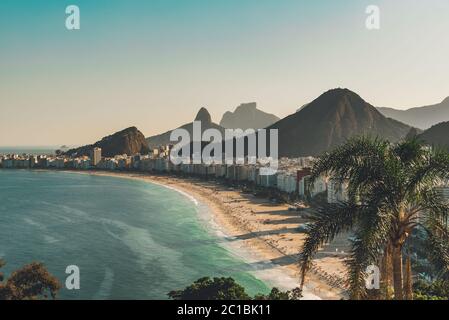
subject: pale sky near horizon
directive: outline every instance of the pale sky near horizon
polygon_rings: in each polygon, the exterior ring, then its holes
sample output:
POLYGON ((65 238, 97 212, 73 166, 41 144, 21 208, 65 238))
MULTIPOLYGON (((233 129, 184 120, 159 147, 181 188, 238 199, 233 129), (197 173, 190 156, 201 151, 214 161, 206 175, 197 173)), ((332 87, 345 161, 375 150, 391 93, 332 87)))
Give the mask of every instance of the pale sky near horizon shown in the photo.
POLYGON ((439 103, 449 95, 449 0, 443 0, 228 0, 5 0, 0 0, 0 146, 79 145, 93 142, 106 135, 130 126, 136 126, 147 136, 167 131, 192 120, 200 107, 206 107, 217 124, 225 111, 234 110, 240 103, 256 101, 262 110, 284 117, 330 88, 345 87, 356 92, 373 105, 402 109, 439 103), (65 28, 65 7, 71 4, 79 5, 81 13, 81 30, 69 31, 65 28), (381 11, 381 30, 371 31, 365 28, 366 7, 371 4, 378 5, 381 11))

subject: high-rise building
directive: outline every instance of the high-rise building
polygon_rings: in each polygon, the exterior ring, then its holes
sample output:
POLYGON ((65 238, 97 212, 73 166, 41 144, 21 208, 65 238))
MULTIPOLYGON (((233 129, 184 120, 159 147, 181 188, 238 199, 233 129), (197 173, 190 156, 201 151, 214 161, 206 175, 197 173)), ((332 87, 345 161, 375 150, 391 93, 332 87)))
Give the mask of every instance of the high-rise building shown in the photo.
POLYGON ((103 149, 97 147, 93 148, 91 158, 91 164, 92 166, 96 166, 101 160, 102 156, 102 150, 103 149))
POLYGON ((32 154, 29 158, 29 166, 30 168, 34 168, 36 165, 36 159, 32 154))

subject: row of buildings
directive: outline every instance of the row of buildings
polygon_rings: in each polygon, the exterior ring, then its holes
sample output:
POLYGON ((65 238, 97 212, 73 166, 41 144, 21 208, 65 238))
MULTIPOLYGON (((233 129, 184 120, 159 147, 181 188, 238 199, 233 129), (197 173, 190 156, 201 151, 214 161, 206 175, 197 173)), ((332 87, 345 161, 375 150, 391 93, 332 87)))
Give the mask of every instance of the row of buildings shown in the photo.
POLYGON ((289 158, 280 159, 278 163, 278 170, 270 175, 261 174, 262 165, 258 164, 253 165, 247 164, 182 164, 176 165, 170 160, 169 153, 162 149, 149 155, 120 155, 110 158, 102 157, 100 148, 94 148, 90 156, 77 157, 38 155, 8 155, 0 156, 0 168, 42 169, 91 170, 122 171, 130 171, 149 172, 201 177, 207 179, 215 179, 228 181, 241 184, 249 184, 263 188, 275 190, 288 195, 293 198, 302 198, 327 192, 327 198, 330 203, 346 200, 346 194, 344 186, 330 179, 320 178, 311 187, 309 182, 313 157, 289 158))

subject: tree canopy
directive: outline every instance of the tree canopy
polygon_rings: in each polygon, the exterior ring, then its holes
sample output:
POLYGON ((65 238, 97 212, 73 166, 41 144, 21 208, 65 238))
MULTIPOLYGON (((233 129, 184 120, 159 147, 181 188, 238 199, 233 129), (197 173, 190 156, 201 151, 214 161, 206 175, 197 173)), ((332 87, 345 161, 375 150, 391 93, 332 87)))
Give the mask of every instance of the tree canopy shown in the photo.
POLYGON ((277 288, 273 288, 270 293, 266 295, 262 294, 258 294, 252 299, 249 294, 247 294, 244 287, 239 284, 231 277, 222 277, 220 278, 216 277, 212 279, 209 277, 204 277, 197 280, 192 284, 186 287, 185 289, 172 291, 167 295, 174 300, 252 300, 250 299, 259 300, 295 300, 301 298, 301 293, 298 289, 283 292, 277 288))
MULTIPOLYGON (((13 272, 5 282, 4 277, 0 272, 0 300, 27 300, 46 299, 50 298, 55 299, 59 290, 61 287, 59 280, 51 274, 48 271, 42 263, 33 262, 16 271, 13 272)), ((0 268, 4 266, 4 262, 0 261, 0 268)))
POLYGON ((449 204, 438 188, 449 180, 449 154, 445 151, 428 148, 414 138, 393 144, 385 140, 367 137, 355 137, 336 149, 321 156, 315 163, 312 169, 311 184, 321 176, 331 177, 340 183, 347 185, 348 200, 338 203, 321 205, 311 217, 312 221, 306 233, 306 239, 301 250, 301 286, 304 282, 306 273, 311 268, 314 255, 322 245, 333 240, 336 235, 343 232, 352 232, 350 257, 347 261, 349 276, 348 282, 352 298, 357 299, 367 297, 365 285, 365 271, 368 265, 386 262, 383 275, 386 298, 392 280, 395 299, 411 298, 411 274, 404 281, 403 272, 403 253, 413 231, 417 229, 425 230, 427 246, 428 260, 438 267, 440 279, 449 279, 449 252, 447 218, 449 204))

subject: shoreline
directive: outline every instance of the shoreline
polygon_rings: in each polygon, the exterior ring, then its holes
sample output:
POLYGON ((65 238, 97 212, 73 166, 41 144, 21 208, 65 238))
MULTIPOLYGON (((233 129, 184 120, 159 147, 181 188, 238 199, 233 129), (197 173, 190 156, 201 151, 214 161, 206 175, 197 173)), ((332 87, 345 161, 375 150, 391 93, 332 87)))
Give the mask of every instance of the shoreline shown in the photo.
MULTIPOLYGON (((274 204, 266 199, 256 197, 213 180, 207 181, 194 178, 156 175, 150 173, 128 172, 54 170, 39 169, 35 171, 58 172, 112 177, 136 180, 152 183, 178 192, 193 202, 197 208, 198 218, 208 232, 212 233, 223 241, 219 243, 230 253, 251 266, 249 272, 262 281, 269 287, 277 287, 282 290, 290 290, 299 286, 299 276, 298 255, 304 236, 298 229, 299 225, 303 222, 298 212, 290 212, 286 204, 274 204)), ((303 300, 310 300, 324 299, 329 300, 338 300, 346 298, 345 292, 340 288, 329 283, 326 278, 330 274, 340 276, 345 272, 341 257, 328 251, 313 262, 319 266, 316 270, 308 272, 303 290, 303 300)))
MULTIPOLYGON (((301 245, 297 243, 289 243, 288 250, 283 247, 284 243, 272 237, 286 238, 283 232, 294 234, 295 228, 281 228, 271 234, 260 229, 256 224, 261 222, 270 224, 270 222, 277 223, 275 219, 266 221, 262 218, 253 217, 259 213, 253 209, 258 206, 264 213, 271 214, 279 213, 281 215, 289 210, 287 205, 277 205, 271 203, 267 200, 245 195, 240 191, 225 186, 218 182, 212 181, 205 181, 192 178, 180 178, 172 176, 154 175, 148 173, 126 172, 88 171, 66 171, 62 172, 102 176, 106 176, 143 181, 158 185, 180 193, 194 202, 198 209, 199 218, 204 224, 208 231, 223 239, 223 245, 229 252, 245 262, 254 266, 250 272, 269 286, 277 287, 283 290, 290 290, 299 286, 299 270, 297 254, 301 245), (241 216, 242 211, 250 215, 250 217, 241 216), (201 210, 201 206, 205 206, 207 210, 201 210), (268 207, 271 212, 265 212, 268 207), (291 254, 292 248, 296 254, 291 254)), ((309 272, 303 290, 303 299, 308 300, 326 299, 337 300, 345 298, 344 292, 328 284, 317 273, 309 272)), ((332 268, 333 263, 341 263, 340 258, 326 257, 325 263, 332 268)), ((293 242, 291 238, 285 242, 293 242)), ((340 273, 340 265, 336 272, 340 273)))

